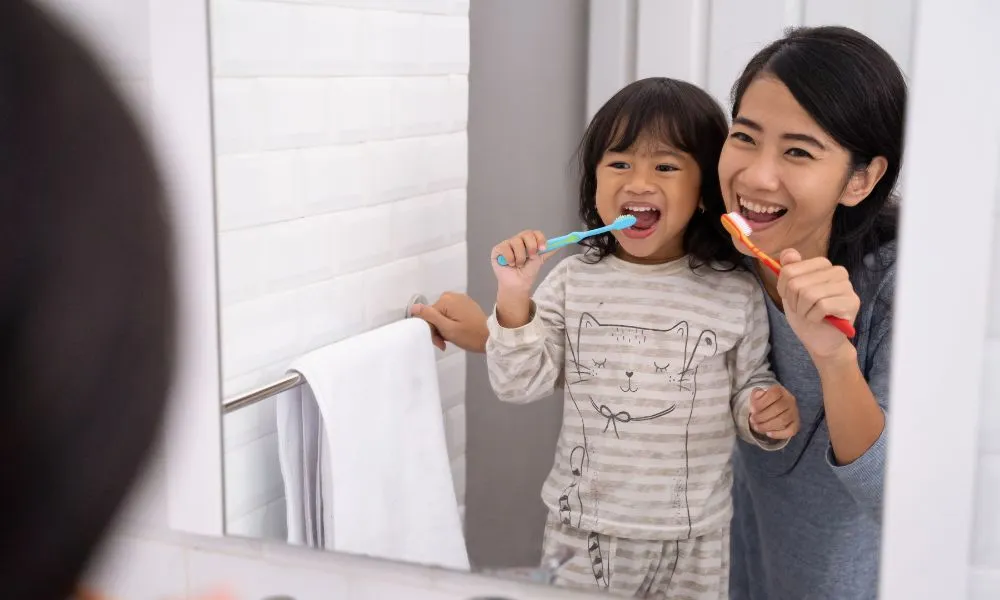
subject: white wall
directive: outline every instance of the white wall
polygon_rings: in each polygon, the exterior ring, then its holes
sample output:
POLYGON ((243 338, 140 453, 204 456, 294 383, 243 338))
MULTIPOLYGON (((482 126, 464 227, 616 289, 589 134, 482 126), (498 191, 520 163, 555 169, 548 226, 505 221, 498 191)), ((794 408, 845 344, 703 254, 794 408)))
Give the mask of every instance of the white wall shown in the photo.
POLYGON ((591 67, 587 95, 587 119, 591 117, 602 104, 623 86, 636 79, 652 76, 672 77, 692 82, 709 91, 728 112, 730 88, 750 57, 758 50, 778 37, 788 26, 837 24, 855 28, 876 40, 893 56, 905 73, 909 73, 913 23, 917 0, 836 0, 691 0, 591 0, 591 67))
POLYGON ((892 389, 896 408, 889 415, 890 439, 883 532, 882 591, 891 598, 1000 598, 1000 403, 1000 234, 1000 120, 995 109, 1000 103, 1000 83, 993 75, 1000 67, 1000 41, 992 34, 1000 25, 1000 5, 976 0, 951 0, 947 3, 923 1, 917 14, 913 51, 914 77, 908 109, 904 205, 896 287, 892 389))
MULTIPOLYGON (((992 600, 1000 597, 1000 179, 998 179, 995 209, 991 282, 989 300, 990 313, 986 339, 982 394, 980 411, 979 454, 976 482, 977 491, 974 508, 970 582, 970 597, 974 600, 992 600)), ((1000 146, 1000 134, 996 142, 1000 146)), ((1000 163, 996 170, 1000 174, 1000 163)))
MULTIPOLYGON (((432 300, 445 290, 466 290, 466 208, 469 39, 468 0, 327 0, 323 2, 266 0, 210 0, 214 84, 223 385, 226 398, 282 377, 290 361, 304 353, 401 318, 410 295, 420 292, 432 300)), ((274 399, 228 414, 224 419, 227 532, 246 536, 284 537, 284 503, 275 429, 274 399)), ((441 356, 439 369, 450 454, 460 505, 465 503, 465 356, 453 351, 441 356)))

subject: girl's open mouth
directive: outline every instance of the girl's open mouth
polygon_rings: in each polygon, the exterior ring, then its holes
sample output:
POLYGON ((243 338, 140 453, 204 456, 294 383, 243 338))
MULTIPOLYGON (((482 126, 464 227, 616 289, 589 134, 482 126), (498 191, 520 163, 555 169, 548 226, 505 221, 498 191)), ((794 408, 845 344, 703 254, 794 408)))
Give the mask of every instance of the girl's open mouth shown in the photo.
POLYGON ((622 234, 629 238, 635 239, 639 239, 647 237, 654 231, 661 216, 660 210, 652 206, 631 204, 622 207, 622 215, 633 215, 636 219, 636 223, 631 228, 623 230, 622 234))

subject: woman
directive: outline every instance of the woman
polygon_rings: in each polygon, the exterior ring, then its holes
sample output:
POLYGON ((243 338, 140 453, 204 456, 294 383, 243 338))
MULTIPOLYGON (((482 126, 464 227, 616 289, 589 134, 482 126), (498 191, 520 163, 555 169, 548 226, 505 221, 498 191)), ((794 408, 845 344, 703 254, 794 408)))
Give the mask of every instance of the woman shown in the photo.
MULTIPOLYGON (((870 39, 845 27, 796 29, 754 55, 733 88, 732 128, 719 163, 719 177, 728 210, 739 211, 755 228, 754 241, 784 265, 780 278, 750 262, 766 295, 771 328, 772 365, 780 381, 798 398, 803 430, 781 453, 766 453, 740 442, 733 461, 735 470, 731 590, 732 599, 864 599, 877 597, 878 567, 892 319, 891 305, 895 267, 896 206, 892 194, 901 166, 906 84, 892 57, 870 39), (851 319, 858 331, 853 343, 822 320, 828 313, 851 319)), ((485 314, 466 297, 450 293, 435 307, 422 307, 420 314, 434 326, 439 344, 449 340, 478 352, 485 344, 485 314)))
MULTIPOLYGON (((20 0, 0 2, 0 137, 3 141, 0 169, 0 384, 4 396, 0 435, 4 448, 0 479, 0 511, 5 516, 0 546, 0 588, 3 598, 13 600, 63 600, 70 597, 159 435, 173 363, 175 312, 172 260, 165 197, 154 161, 133 116, 89 52, 31 3, 20 0)), ((81 591, 75 597, 90 600, 100 596, 81 591)))

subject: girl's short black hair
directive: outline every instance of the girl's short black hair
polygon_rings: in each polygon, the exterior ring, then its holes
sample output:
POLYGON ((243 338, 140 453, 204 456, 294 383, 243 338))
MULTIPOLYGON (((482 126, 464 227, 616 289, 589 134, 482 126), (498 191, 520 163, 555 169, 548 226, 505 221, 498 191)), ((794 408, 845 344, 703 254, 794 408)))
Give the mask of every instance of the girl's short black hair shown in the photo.
POLYGON ((0 595, 11 600, 63 600, 69 596, 157 439, 167 396, 173 356, 174 297, 172 259, 163 189, 152 156, 129 110, 89 52, 39 9, 25 0, 0 1, 0 386, 3 417, 0 421, 0 512, 5 522, 0 539, 0 595))
POLYGON ((783 83, 803 109, 840 145, 850 152, 853 169, 863 169, 877 156, 886 157, 888 164, 886 172, 867 198, 854 207, 838 206, 835 211, 828 253, 829 259, 853 272, 862 265, 866 255, 878 256, 876 249, 897 237, 898 204, 894 191, 902 164, 907 87, 903 74, 891 56, 873 40, 853 29, 837 26, 790 28, 783 37, 759 51, 750 61, 732 89, 732 116, 737 116, 742 98, 751 83, 761 76, 773 76, 783 83))
MULTIPOLYGON (((603 226, 596 204, 597 168, 606 151, 621 152, 631 148, 643 135, 649 135, 691 155, 701 170, 701 201, 705 211, 696 210, 685 232, 683 246, 693 268, 715 264, 733 266, 741 264, 741 258, 721 224, 720 217, 725 211, 718 178, 718 163, 728 132, 728 125, 723 110, 710 95, 693 84, 664 77, 653 77, 636 81, 626 86, 605 103, 591 120, 578 149, 577 156, 580 177, 579 194, 580 216, 589 229, 603 226)), ((587 256, 596 261, 616 251, 618 244, 613 235, 609 233, 585 239, 582 244, 588 247, 587 256)))

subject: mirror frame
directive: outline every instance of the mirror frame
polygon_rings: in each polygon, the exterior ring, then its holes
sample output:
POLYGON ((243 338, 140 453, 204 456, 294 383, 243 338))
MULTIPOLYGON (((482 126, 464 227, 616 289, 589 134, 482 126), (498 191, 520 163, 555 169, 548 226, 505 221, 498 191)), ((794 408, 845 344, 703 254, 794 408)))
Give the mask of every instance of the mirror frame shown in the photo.
POLYGON ((178 279, 178 329, 176 370, 162 448, 164 469, 161 481, 154 470, 148 490, 142 490, 149 502, 163 502, 149 497, 158 493, 166 497, 166 525, 173 530, 220 537, 224 532, 224 506, 220 369, 213 133, 208 0, 150 0, 150 132, 155 141, 171 200, 178 279))

